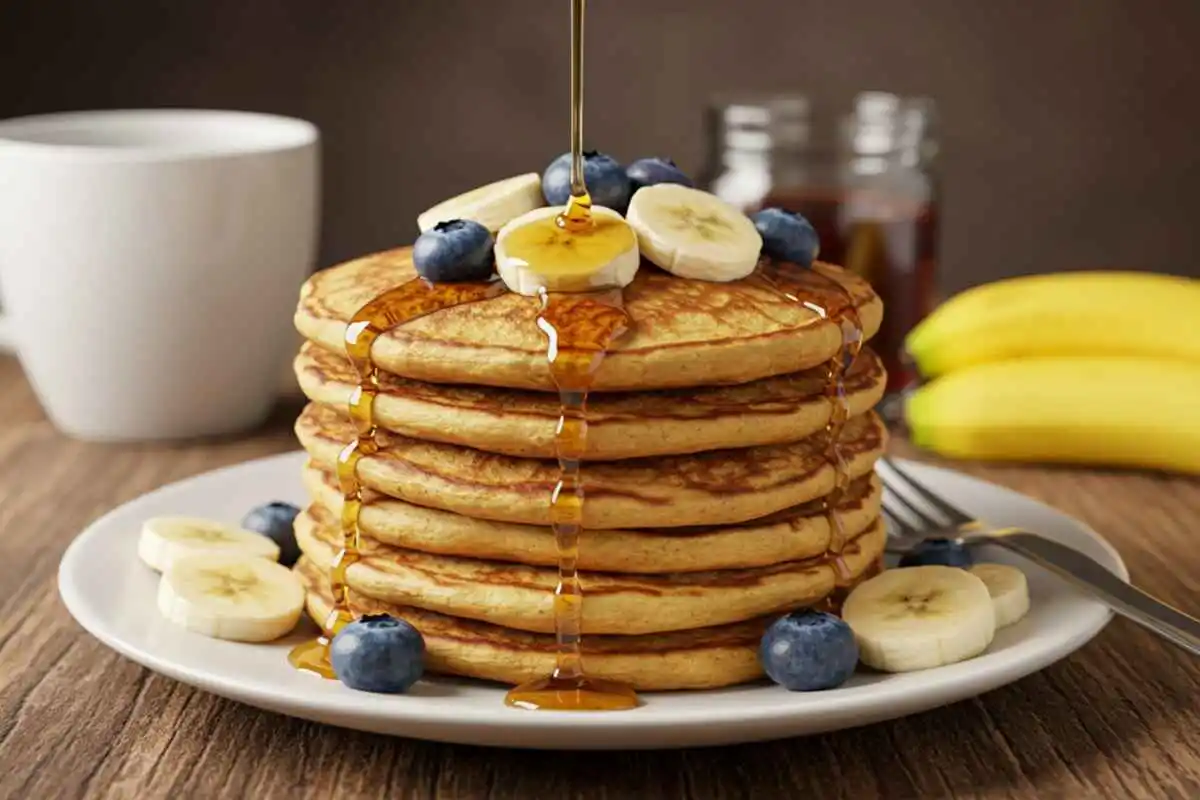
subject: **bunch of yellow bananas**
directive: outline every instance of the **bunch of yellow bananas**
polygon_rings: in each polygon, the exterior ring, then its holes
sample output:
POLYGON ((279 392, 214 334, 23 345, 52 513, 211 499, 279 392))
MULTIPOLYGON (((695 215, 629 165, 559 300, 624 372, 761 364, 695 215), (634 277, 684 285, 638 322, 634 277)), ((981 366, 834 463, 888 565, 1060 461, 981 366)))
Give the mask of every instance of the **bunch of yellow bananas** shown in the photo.
POLYGON ((1130 272, 1072 272, 1016 278, 977 287, 952 298, 910 332, 905 346, 928 382, 913 393, 906 403, 906 418, 914 443, 947 456, 973 459, 1071 463, 1151 468, 1200 474, 1200 281, 1180 277, 1130 272))

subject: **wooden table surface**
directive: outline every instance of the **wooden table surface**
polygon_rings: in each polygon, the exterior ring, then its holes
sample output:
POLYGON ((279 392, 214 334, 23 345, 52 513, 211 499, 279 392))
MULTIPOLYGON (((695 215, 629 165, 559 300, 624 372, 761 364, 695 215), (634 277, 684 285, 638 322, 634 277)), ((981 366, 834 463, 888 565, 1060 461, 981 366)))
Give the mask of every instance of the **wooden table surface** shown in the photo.
MULTIPOLYGON (((77 531, 104 512, 155 487, 204 471, 294 447, 287 408, 265 429, 243 438, 197 444, 120 446, 79 443, 61 437, 45 419, 14 361, 0 358, 0 762, 0 798, 123 797, 127 798, 314 797, 509 798, 713 798, 1098 797, 1200 798, 1200 672, 1194 659, 1120 619, 1074 656, 1015 684, 943 709, 861 729, 801 739, 706 750, 584 754, 505 751, 409 741, 336 729, 256 710, 180 685, 127 661, 81 631, 56 596, 55 572, 60 556, 77 531)), ((1136 582, 1186 610, 1200 612, 1200 482, 1179 477, 1083 470, 959 465, 963 470, 1028 493, 1088 522, 1111 540, 1127 561, 1136 582)))

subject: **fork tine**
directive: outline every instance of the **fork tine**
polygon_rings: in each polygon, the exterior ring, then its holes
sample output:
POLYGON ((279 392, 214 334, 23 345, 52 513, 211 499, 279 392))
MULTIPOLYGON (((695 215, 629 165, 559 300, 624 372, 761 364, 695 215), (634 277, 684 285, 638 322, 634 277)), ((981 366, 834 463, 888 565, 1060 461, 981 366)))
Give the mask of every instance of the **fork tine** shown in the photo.
MULTIPOLYGON (((907 472, 896 464, 891 458, 886 456, 880 459, 888 468, 891 472, 898 476, 905 486, 943 514, 952 525, 959 526, 974 522, 974 518, 931 491, 915 479, 907 472)), ((899 495, 895 490, 894 486, 890 486, 886 476, 882 476, 886 488, 893 489, 893 493, 899 495)))
POLYGON ((913 505, 900 494, 889 488, 884 494, 882 500, 882 505, 885 511, 898 520, 915 519, 919 525, 906 523, 905 527, 914 533, 918 534, 924 529, 935 527, 941 527, 940 523, 913 505))
POLYGON ((922 537, 909 524, 902 519, 890 513, 885 509, 882 513, 885 523, 887 535, 885 543, 885 552, 904 554, 922 537))
POLYGON ((917 529, 886 506, 883 510, 883 514, 889 530, 893 530, 897 532, 901 538, 913 538, 920 535, 917 529))

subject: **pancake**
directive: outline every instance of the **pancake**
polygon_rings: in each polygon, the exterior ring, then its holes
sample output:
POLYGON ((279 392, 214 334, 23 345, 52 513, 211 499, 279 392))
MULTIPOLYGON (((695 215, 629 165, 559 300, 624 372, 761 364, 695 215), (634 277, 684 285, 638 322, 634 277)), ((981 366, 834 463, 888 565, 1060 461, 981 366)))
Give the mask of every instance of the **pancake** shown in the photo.
MULTIPOLYGON (((606 460, 678 454, 797 441, 824 429, 830 418, 832 405, 824 395, 828 372, 824 365, 813 369, 735 386, 592 395, 588 404, 588 434, 586 460, 606 460)), ((465 445, 482 450, 521 457, 555 458, 554 439, 561 409, 557 395, 542 392, 427 383, 383 373, 374 406, 375 422, 388 430, 419 439, 465 445)), ((301 388, 312 401, 345 408, 358 380, 347 359, 307 342, 293 364, 301 388)), ((876 354, 865 350, 844 378, 851 416, 867 412, 882 398, 886 380, 883 366, 876 354)))
MULTIPOLYGON (((585 570, 650 574, 755 567, 816 557, 828 550, 831 530, 822 501, 817 501, 736 526, 585 531, 579 544, 578 567, 585 570)), ((367 492, 358 520, 363 534, 383 544, 424 552, 544 566, 558 566, 555 542, 551 528, 481 520, 388 498, 375 492, 367 492)), ((881 486, 871 474, 851 483, 835 512, 847 537, 863 532, 880 514, 881 486)), ((335 476, 310 466, 304 470, 303 481, 312 501, 339 517, 343 500, 335 476)))
MULTIPOLYGON (((719 625, 814 604, 831 595, 836 587, 834 564, 826 557, 759 568, 651 575, 588 572, 579 574, 584 593, 582 628, 584 633, 637 635, 719 625)), ((386 546, 363 538, 358 560, 346 569, 346 583, 361 594, 385 602, 410 606, 532 632, 554 632, 554 592, 558 579, 558 570, 510 563, 436 555, 386 546)), ((342 544, 336 517, 314 505, 295 520, 296 537, 304 554, 319 564, 330 564, 342 544)), ((883 555, 886 534, 878 518, 866 531, 845 546, 842 556, 851 577, 857 577, 883 555)))
MULTIPOLYGON (((633 328, 602 362, 595 376, 594 391, 643 391, 652 389, 737 384, 814 367, 837 355, 842 345, 842 330, 830 319, 752 278, 723 284, 675 277, 644 261, 634 281, 622 291, 633 328)), ((373 363, 388 372, 415 380, 554 391, 546 360, 546 342, 536 323, 540 300, 509 293, 487 301, 446 309, 394 328, 376 340, 372 352, 373 363)), ((416 277, 408 247, 367 256, 316 273, 303 285, 294 323, 302 335, 332 352, 342 352, 346 325, 360 307, 386 290, 416 277)), ((867 282, 835 266, 817 263, 813 270, 845 288, 858 308, 866 339, 879 329, 883 306, 867 282)), ((813 279, 814 291, 805 295, 820 307, 842 305, 845 294, 824 280, 813 279)), ((568 294, 555 301, 570 302, 568 294)))
MULTIPOLYGON (((678 456, 586 463, 581 470, 587 493, 583 524, 588 529, 645 528, 730 524, 758 518, 827 495, 834 488, 836 474, 826 455, 825 436, 820 435, 794 443, 678 456)), ((359 460, 357 474, 363 486, 408 502, 484 519, 549 526, 550 495, 560 476, 557 464, 551 461, 513 458, 454 445, 427 442, 386 432, 379 434, 380 451, 359 460)), ((334 470, 340 451, 357 433, 348 417, 331 407, 309 403, 296 422, 298 440, 319 468, 334 470)), ((851 479, 868 474, 885 448, 887 433, 880 419, 872 412, 847 421, 840 447, 851 479)))
MULTIPOLYGON (((762 617, 729 625, 638 636, 592 635, 583 638, 580 645, 589 677, 618 681, 641 691, 698 690, 744 683, 763 677, 757 654, 761 635, 774 617, 762 617)), ((406 620, 420 631, 426 644, 426 665, 429 672, 481 679, 514 685, 550 674, 556 665, 556 643, 553 635, 530 633, 375 600, 350 590, 350 608, 355 615, 387 614, 406 620)), ((307 588, 307 611, 317 624, 327 618, 333 604, 326 572, 304 557, 294 568, 307 588)), ((863 579, 879 569, 877 564, 864 575, 863 579)))
MULTIPOLYGON (((643 636, 587 636, 580 643, 589 677, 619 681, 643 691, 715 688, 754 680, 762 675, 757 656, 759 640, 771 618, 762 618, 726 626, 643 636)), ((406 620, 420 631, 426 644, 426 668, 431 672, 489 680, 513 685, 550 674, 556 663, 556 647, 553 635, 531 633, 374 600, 351 590, 350 605, 354 615, 387 614, 406 620)), ((294 569, 307 587, 307 612, 316 623, 327 618, 333 603, 326 573, 304 557, 294 569)))

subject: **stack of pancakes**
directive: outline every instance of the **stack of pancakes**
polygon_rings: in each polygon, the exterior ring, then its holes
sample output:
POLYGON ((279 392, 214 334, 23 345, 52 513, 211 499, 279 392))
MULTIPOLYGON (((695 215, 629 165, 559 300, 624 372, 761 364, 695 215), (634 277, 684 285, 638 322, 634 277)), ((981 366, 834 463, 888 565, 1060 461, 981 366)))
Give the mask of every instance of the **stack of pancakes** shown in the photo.
MULTIPOLYGON (((884 542, 873 463, 885 448, 886 430, 871 409, 883 392, 885 375, 877 357, 865 348, 843 379, 850 412, 839 448, 849 482, 834 504, 826 501, 837 481, 825 434, 834 406, 827 394, 828 361, 840 351, 843 335, 836 322, 756 281, 713 283, 677 278, 645 263, 623 297, 633 328, 602 361, 589 399, 584 521, 578 564, 584 590, 582 646, 587 673, 647 690, 716 687, 760 676, 756 650, 763 629, 778 612, 821 603, 877 568, 884 542), (849 577, 840 581, 829 557, 832 515, 849 541, 841 554, 849 577)), ((381 449, 358 463, 363 492, 361 559, 346 570, 353 613, 391 613, 422 631, 431 670, 516 684, 551 673, 555 662, 553 595, 557 579, 555 538, 549 525, 550 495, 560 475, 553 444, 561 406, 547 366, 546 341, 537 326, 538 299, 510 294, 441 311, 390 330, 375 343, 371 358, 384 374, 374 407, 381 449)), ((295 362, 301 386, 311 401, 295 428, 310 458, 303 478, 312 503, 295 524, 304 557, 297 567, 309 589, 309 613, 322 621, 332 605, 327 571, 340 546, 342 497, 334 472, 339 452, 356 435, 346 407, 358 379, 343 351, 347 323, 365 302, 414 276, 409 248, 369 256, 316 274, 304 286, 295 322, 307 341, 295 362)), ((814 268, 843 286, 853 300, 867 338, 878 330, 883 308, 867 283, 835 267, 819 264, 814 268)))

